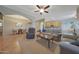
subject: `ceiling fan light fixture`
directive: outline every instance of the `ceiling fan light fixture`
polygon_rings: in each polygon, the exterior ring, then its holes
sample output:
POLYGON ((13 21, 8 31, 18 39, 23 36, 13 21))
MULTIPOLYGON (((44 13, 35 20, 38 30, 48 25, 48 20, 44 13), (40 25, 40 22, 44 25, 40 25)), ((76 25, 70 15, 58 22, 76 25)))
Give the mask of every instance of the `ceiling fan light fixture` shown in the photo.
POLYGON ((34 12, 39 12, 41 14, 45 13, 43 12, 48 13, 48 10, 47 9, 51 6, 47 5, 48 6, 42 5, 37 5, 35 6, 39 9, 34 12))
POLYGON ((43 13, 44 11, 44 9, 40 9, 40 12, 43 13))

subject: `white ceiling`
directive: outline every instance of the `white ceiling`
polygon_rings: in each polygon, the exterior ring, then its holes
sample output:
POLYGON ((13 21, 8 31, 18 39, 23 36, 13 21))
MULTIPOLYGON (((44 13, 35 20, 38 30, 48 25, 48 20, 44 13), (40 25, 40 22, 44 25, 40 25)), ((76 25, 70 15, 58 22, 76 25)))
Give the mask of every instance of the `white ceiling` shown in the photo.
POLYGON ((76 5, 51 5, 49 9, 48 8, 49 13, 48 14, 44 13, 42 17, 41 15, 37 12, 37 13, 33 11, 37 9, 36 6, 32 5, 2 5, 4 6, 0 6, 0 12, 2 12, 3 14, 12 15, 16 14, 15 15, 17 14, 18 16, 18 14, 26 17, 32 20, 38 20, 42 18, 43 17, 44 18, 48 20, 61 20, 67 18, 74 17, 75 15, 76 10, 78 6, 76 5))

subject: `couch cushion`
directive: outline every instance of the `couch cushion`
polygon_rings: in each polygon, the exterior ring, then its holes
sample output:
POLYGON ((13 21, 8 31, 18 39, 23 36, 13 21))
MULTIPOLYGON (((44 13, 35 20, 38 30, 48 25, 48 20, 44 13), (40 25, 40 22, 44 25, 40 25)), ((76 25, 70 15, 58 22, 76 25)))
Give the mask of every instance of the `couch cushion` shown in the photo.
POLYGON ((61 49, 64 48, 65 49, 64 52, 67 52, 68 51, 70 55, 72 53, 76 54, 74 53, 79 54, 79 47, 71 44, 72 43, 66 42, 61 42, 60 45, 61 49), (67 51, 65 51, 66 49, 67 51))
POLYGON ((79 46, 79 41, 74 41, 76 42, 71 42, 72 46, 73 45, 79 46))

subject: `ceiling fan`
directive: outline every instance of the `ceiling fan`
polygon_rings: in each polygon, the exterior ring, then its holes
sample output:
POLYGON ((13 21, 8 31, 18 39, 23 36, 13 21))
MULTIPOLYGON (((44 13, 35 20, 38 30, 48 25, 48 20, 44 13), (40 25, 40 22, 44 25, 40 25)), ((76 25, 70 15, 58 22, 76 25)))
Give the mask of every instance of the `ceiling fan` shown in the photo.
POLYGON ((35 6, 39 9, 33 12, 40 12, 41 16, 43 12, 48 13, 48 10, 47 9, 51 6, 47 5, 48 6, 44 5, 37 5, 35 6))

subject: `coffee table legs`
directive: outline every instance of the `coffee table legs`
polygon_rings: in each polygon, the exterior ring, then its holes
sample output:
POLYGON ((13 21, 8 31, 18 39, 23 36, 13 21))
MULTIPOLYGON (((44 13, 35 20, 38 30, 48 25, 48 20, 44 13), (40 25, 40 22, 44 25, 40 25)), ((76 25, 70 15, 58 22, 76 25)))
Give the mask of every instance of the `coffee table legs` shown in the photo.
POLYGON ((48 48, 51 48, 51 43, 49 39, 48 42, 48 48))

